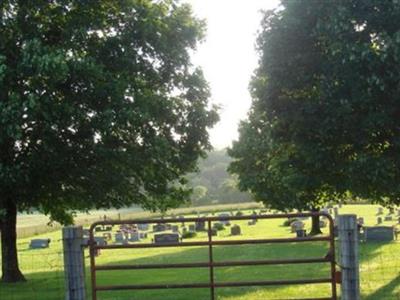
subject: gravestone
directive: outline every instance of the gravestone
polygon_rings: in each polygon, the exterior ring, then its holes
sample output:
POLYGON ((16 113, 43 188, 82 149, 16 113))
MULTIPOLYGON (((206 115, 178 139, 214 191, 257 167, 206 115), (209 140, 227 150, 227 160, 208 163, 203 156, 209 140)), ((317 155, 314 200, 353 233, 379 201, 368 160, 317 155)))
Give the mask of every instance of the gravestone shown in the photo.
POLYGON ((107 245, 107 241, 106 241, 105 237, 101 236, 96 236, 95 235, 94 240, 96 244, 96 245, 103 246, 107 245))
POLYGON ((329 214, 329 209, 325 208, 321 210, 321 213, 329 214))
POLYGON ((211 231, 211 236, 217 236, 218 234, 218 230, 214 228, 212 228, 211 231))
POLYGON ((159 232, 166 231, 167 229, 167 228, 166 224, 162 223, 160 223, 153 226, 153 232, 159 232))
POLYGON ((299 238, 306 237, 306 230, 302 229, 300 230, 296 230, 296 237, 299 238))
POLYGON ((118 233, 116 233, 115 236, 115 243, 126 243, 126 239, 124 234, 120 232, 118 233))
POLYGON ((182 215, 181 215, 177 218, 181 221, 181 225, 183 225, 184 227, 185 223, 185 217, 182 215))
POLYGON ((394 239, 394 228, 390 226, 376 226, 374 227, 364 227, 364 237, 366 242, 373 241, 393 241, 394 239))
POLYGON ((389 214, 392 214, 390 215, 394 214, 394 208, 393 207, 389 207, 389 214))
POLYGON ((195 232, 196 227, 195 226, 194 224, 190 224, 189 227, 189 231, 191 232, 195 232))
POLYGON ((148 235, 147 233, 143 232, 139 232, 139 238, 142 239, 147 239, 148 235))
POLYGON ((256 224, 257 220, 255 219, 248 221, 248 225, 251 226, 256 224))
POLYGON ((386 217, 385 215, 384 221, 392 221, 393 219, 391 215, 387 215, 386 217))
POLYGON ((195 224, 195 231, 205 231, 205 221, 196 221, 195 224))
POLYGON ((187 227, 183 226, 185 227, 182 227, 182 232, 183 234, 187 232, 188 231, 187 227))
POLYGON ((168 223, 166 224, 165 225, 165 229, 167 230, 171 230, 172 229, 172 225, 168 223))
POLYGON ((383 218, 379 217, 377 219, 377 224, 382 224, 382 219, 383 218))
POLYGON ((377 215, 379 215, 383 214, 383 208, 382 207, 378 207, 377 211, 377 215))
POLYGON ((230 226, 230 224, 229 220, 224 219, 227 218, 231 217, 230 216, 230 214, 228 213, 222 213, 217 216, 221 219, 219 219, 222 224, 226 226, 230 226))
POLYGON ((359 217, 357 220, 357 224, 362 225, 364 225, 364 218, 363 217, 359 217))
POLYGON ((139 232, 132 232, 129 237, 129 241, 131 242, 135 242, 140 241, 140 236, 139 232))
POLYGON ((320 228, 324 228, 327 227, 327 221, 322 219, 319 221, 320 228))
POLYGON ((293 233, 297 231, 297 230, 301 230, 304 229, 304 224, 303 222, 298 220, 299 221, 295 221, 291 223, 291 230, 293 233))
POLYGON ((137 224, 137 229, 141 231, 148 231, 149 229, 149 224, 145 223, 146 224, 137 224))
POLYGON ((231 234, 232 236, 236 236, 241 234, 241 230, 240 226, 236 225, 233 225, 231 228, 231 234))
POLYGON ((112 235, 109 231, 108 233, 103 233, 103 238, 107 241, 108 241, 112 240, 112 235))
POLYGON ((177 225, 172 225, 172 232, 176 233, 179 232, 179 226, 177 225))
POLYGON ((180 239, 180 237, 178 233, 165 233, 161 234, 155 234, 154 237, 154 243, 157 244, 175 244, 179 243, 180 239))
POLYGON ((51 239, 32 239, 30 242, 29 248, 32 249, 38 249, 49 248, 49 245, 51 241, 51 239))

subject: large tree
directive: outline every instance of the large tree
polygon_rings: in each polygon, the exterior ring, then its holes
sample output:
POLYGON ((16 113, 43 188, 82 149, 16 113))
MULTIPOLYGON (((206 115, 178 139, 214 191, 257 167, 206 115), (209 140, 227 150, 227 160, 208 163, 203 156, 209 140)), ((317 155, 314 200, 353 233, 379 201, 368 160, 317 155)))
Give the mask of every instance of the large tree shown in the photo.
MULTIPOLYGON (((235 143, 230 151, 235 160, 231 165, 231 171, 239 174, 241 188, 251 190, 258 199, 278 208, 318 209, 326 199, 335 200, 342 198, 347 193, 381 203, 400 203, 400 88, 399 84, 400 74, 400 3, 393 1, 316 1, 301 0, 297 1, 283 1, 280 10, 266 13, 258 41, 260 63, 251 84, 253 103, 248 119, 241 124, 239 141, 235 143)), ((316 225, 312 232, 319 232, 316 225)))
POLYGON ((77 210, 127 206, 134 203, 153 210, 177 206, 187 198, 183 175, 194 170, 199 156, 203 156, 210 147, 207 131, 218 119, 215 109, 208 104, 209 91, 201 71, 190 64, 190 52, 203 37, 205 23, 193 17, 191 8, 174 0, 152 1, 148 0, 102 1, 58 0, 2 0, 0 4, 0 217, 2 260, 2 281, 9 282, 25 280, 18 267, 16 243, 16 212, 34 208, 48 215, 54 220, 65 223, 72 222, 72 213, 77 210))

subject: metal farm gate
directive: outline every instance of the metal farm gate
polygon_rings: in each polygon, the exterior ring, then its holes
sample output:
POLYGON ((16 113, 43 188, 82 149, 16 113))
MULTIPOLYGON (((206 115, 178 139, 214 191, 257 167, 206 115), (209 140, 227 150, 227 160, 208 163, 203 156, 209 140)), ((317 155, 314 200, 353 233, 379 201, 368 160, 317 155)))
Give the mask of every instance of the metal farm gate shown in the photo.
POLYGON ((225 287, 271 286, 331 283, 331 296, 324 298, 310 298, 314 300, 337 300, 336 279, 338 274, 336 273, 335 252, 334 221, 329 214, 321 213, 303 213, 299 214, 276 214, 266 215, 202 217, 185 218, 183 222, 205 222, 208 226, 208 240, 165 244, 147 243, 123 244, 96 245, 94 238, 94 231, 97 226, 133 224, 149 224, 183 223, 182 219, 178 218, 170 219, 149 219, 114 221, 101 221, 93 223, 90 228, 90 239, 89 243, 90 249, 91 279, 92 299, 97 300, 97 292, 102 291, 132 290, 167 289, 183 289, 210 288, 210 299, 215 300, 215 289, 225 287), (285 238, 253 239, 218 240, 213 240, 212 231, 212 222, 228 221, 278 219, 312 217, 313 216, 322 216, 328 219, 329 225, 329 234, 315 237, 285 238), (305 258, 297 258, 274 260, 265 259, 261 260, 231 261, 215 262, 213 258, 213 249, 217 246, 267 244, 304 243, 317 242, 324 241, 329 243, 329 252, 325 257, 305 258), (192 247, 199 246, 208 247, 208 261, 192 263, 187 263, 124 265, 96 265, 96 254, 98 250, 127 249, 170 247, 192 247), (223 267, 302 264, 312 264, 314 263, 326 263, 330 265, 330 275, 325 278, 307 278, 295 280, 291 279, 250 281, 230 282, 216 282, 213 269, 223 267), (186 268, 209 268, 209 282, 182 284, 159 284, 137 285, 98 285, 96 279, 97 271, 128 270, 153 269, 166 269, 169 268, 173 269, 186 268))

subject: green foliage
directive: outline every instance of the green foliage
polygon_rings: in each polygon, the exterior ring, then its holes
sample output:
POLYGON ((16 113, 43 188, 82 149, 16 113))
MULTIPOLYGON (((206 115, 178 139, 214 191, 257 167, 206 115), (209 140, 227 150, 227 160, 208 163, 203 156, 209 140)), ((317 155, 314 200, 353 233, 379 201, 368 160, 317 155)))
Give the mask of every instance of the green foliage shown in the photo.
POLYGON ((5 0, 0 3, 0 128, 0 207, 7 201, 16 202, 20 211, 34 206, 57 221, 72 222, 69 211, 125 206, 134 203, 152 210, 177 206, 188 197, 189 191, 183 187, 185 173, 195 170, 197 158, 204 155, 210 148, 207 131, 217 120, 216 109, 208 106, 209 90, 201 71, 191 66, 189 53, 204 36, 204 22, 193 17, 190 5, 181 5, 175 0, 156 1, 23 1, 5 0))
POLYGON ((197 233, 192 231, 187 231, 183 233, 182 234, 182 239, 184 239, 193 238, 197 236, 197 233))
POLYGON ((204 205, 208 204, 248 202, 252 200, 250 194, 240 191, 237 186, 238 182, 236 176, 230 175, 227 171, 231 158, 227 155, 226 150, 210 151, 205 159, 200 159, 199 162, 198 172, 190 174, 188 177, 188 185, 193 188, 192 201, 192 205, 204 205))
POLYGON ((400 3, 392 1, 300 1, 282 1, 282 9, 265 13, 258 41, 260 64, 251 83, 253 102, 248 119, 240 125, 240 140, 235 143, 229 153, 234 159, 229 169, 239 175, 240 189, 250 191, 259 199, 276 209, 307 209, 320 207, 327 200, 335 200, 350 195, 383 203, 400 203, 400 161, 398 157, 400 146, 398 131, 400 127, 400 105, 398 99, 400 70, 395 62, 400 61, 400 40, 399 35, 400 3))
POLYGON ((214 223, 213 226, 213 228, 217 230, 217 231, 221 231, 225 229, 224 225, 221 223, 214 223))

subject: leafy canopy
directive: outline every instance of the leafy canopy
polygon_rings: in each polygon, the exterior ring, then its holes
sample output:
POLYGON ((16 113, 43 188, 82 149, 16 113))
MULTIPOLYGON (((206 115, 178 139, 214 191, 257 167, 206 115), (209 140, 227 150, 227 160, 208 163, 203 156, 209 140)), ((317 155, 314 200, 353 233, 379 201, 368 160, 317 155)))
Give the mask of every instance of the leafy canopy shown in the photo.
POLYGON ((400 3, 396 1, 316 1, 301 0, 297 1, 282 1, 282 9, 266 12, 258 40, 258 48, 260 55, 259 66, 250 85, 253 101, 252 108, 246 121, 241 124, 239 141, 235 143, 229 153, 235 159, 229 169, 239 175, 241 189, 252 191, 256 198, 278 208, 306 208, 319 207, 324 201, 342 198, 349 192, 354 196, 382 203, 400 203, 400 87, 398 83, 400 78, 400 3))
POLYGON ((201 71, 190 63, 190 52, 204 36, 204 22, 193 17, 190 6, 172 0, 152 1, 148 0, 100 1, 41 0, 31 1, 2 0, 0 6, 0 208, 10 202, 16 203, 20 211, 35 207, 59 221, 71 221, 68 211, 105 207, 119 207, 135 203, 150 209, 163 209, 177 205, 186 199, 188 191, 183 186, 183 174, 194 170, 197 158, 210 148, 207 131, 218 119, 215 109, 208 104, 209 91, 201 71))

